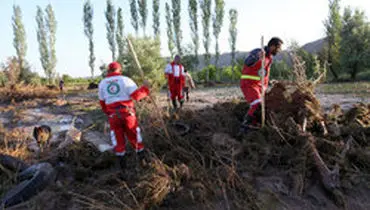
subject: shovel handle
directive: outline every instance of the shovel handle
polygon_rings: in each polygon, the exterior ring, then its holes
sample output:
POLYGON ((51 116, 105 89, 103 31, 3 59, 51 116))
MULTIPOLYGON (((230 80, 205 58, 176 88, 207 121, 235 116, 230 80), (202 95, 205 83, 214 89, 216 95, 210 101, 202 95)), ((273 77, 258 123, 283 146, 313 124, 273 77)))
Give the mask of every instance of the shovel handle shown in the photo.
MULTIPOLYGON (((265 83, 265 73, 266 75, 265 68, 265 53, 263 53, 262 54, 262 58, 261 67, 260 72, 261 72, 260 76, 261 84, 262 88, 261 86, 261 126, 264 127, 265 125, 265 83)), ((262 35, 261 40, 261 46, 262 52, 263 52, 264 48, 264 38, 262 35)))

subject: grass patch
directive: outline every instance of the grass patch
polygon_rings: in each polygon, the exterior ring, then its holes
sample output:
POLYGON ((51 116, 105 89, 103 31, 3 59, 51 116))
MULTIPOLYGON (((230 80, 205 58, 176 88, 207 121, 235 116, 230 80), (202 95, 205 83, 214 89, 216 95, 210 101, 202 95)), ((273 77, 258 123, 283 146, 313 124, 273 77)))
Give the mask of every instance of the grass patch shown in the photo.
POLYGON ((338 83, 322 84, 317 88, 317 92, 319 93, 334 94, 361 94, 370 95, 370 82, 348 82, 344 83, 338 83))

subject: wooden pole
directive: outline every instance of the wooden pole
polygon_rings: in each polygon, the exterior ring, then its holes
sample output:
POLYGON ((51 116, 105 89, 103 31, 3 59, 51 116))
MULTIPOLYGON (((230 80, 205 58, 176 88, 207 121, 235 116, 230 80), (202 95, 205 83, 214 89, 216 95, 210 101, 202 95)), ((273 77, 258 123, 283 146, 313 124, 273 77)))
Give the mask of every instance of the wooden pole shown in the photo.
MULTIPOLYGON (((136 51, 135 51, 133 46, 129 38, 127 37, 126 36, 126 40, 128 44, 129 48, 130 51, 134 59, 136 66, 138 69, 140 73, 142 79, 144 82, 145 76, 144 78, 144 73, 141 66, 136 54, 136 51)), ((155 107, 156 111, 159 115, 162 126, 165 132, 166 136, 168 139, 169 140, 171 139, 161 113, 162 113, 159 108, 155 102, 155 101, 151 95, 149 95, 149 97, 151 101, 155 107)))
MULTIPOLYGON (((260 78, 262 87, 261 88, 261 127, 264 127, 265 125, 265 83, 265 76, 266 72, 265 67, 265 53, 263 53, 262 57, 262 62, 260 72, 260 78)), ((261 46, 262 52, 264 52, 264 38, 262 35, 261 40, 261 46)))

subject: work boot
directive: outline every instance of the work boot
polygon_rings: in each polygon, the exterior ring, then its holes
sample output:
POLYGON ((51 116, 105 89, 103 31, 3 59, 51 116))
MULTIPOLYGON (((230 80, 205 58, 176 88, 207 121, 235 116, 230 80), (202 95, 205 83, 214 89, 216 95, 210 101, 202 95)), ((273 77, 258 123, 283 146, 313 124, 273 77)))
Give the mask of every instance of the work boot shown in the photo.
POLYGON ((244 118, 244 120, 240 128, 240 132, 245 133, 246 133, 252 130, 258 130, 259 128, 257 124, 256 120, 254 116, 251 116, 247 114, 244 118))
POLYGON ((127 161, 125 156, 119 156, 119 164, 122 170, 125 170, 127 166, 127 161))
POLYGON ((172 102, 174 110, 177 110, 177 101, 176 100, 172 100, 172 102))

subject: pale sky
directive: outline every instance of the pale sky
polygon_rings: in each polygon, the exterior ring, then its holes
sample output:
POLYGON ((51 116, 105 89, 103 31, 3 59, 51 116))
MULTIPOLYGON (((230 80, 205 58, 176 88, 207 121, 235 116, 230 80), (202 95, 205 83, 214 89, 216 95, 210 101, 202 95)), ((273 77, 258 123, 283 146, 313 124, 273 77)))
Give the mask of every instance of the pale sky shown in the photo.
MULTIPOLYGON (((247 51, 260 46, 260 36, 264 35, 266 41, 273 36, 280 36, 286 43, 293 39, 301 45, 324 37, 323 22, 328 14, 328 0, 265 0, 261 1, 251 0, 225 0, 225 12, 224 23, 220 37, 220 49, 222 53, 230 51, 228 39, 229 16, 228 12, 230 8, 238 9, 238 34, 236 47, 238 51, 247 51)), ((60 75, 67 74, 76 77, 90 76, 90 70, 88 64, 88 42, 84 35, 82 18, 84 1, 78 0, 0 0, 0 27, 1 31, 0 46, 0 62, 5 61, 7 57, 14 55, 12 22, 13 4, 17 4, 21 7, 23 15, 23 21, 26 29, 28 49, 26 58, 32 66, 32 70, 44 75, 39 58, 39 54, 36 33, 36 5, 45 8, 48 3, 52 4, 58 22, 56 38, 56 49, 58 61, 56 70, 60 75)), ((110 62, 111 52, 106 38, 105 19, 104 13, 106 6, 106 0, 91 0, 94 7, 94 34, 96 62, 96 73, 101 72, 98 68, 102 62, 110 62)), ((182 0, 181 25, 183 32, 183 46, 191 42, 188 9, 188 0, 182 0)), ((171 3, 171 0, 160 0, 161 30, 161 52, 163 56, 168 56, 165 16, 165 2, 171 3)), ((128 0, 113 0, 114 5, 123 9, 125 33, 134 33, 130 20, 130 10, 128 0)), ((367 16, 370 17, 370 0, 341 0, 342 10, 346 5, 364 10, 367 16)), ((146 31, 147 35, 152 35, 152 0, 148 0, 148 7, 149 11, 146 31)), ((203 53, 201 14, 199 9, 200 52, 203 53)), ((210 50, 214 54, 214 38, 210 50)), ((212 11, 214 8, 214 1, 212 1, 212 11)), ((213 39, 211 23, 210 31, 213 39)), ((142 35, 142 29, 139 34, 142 35)))

